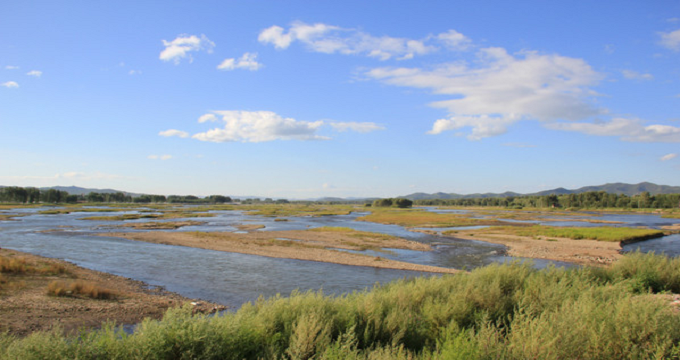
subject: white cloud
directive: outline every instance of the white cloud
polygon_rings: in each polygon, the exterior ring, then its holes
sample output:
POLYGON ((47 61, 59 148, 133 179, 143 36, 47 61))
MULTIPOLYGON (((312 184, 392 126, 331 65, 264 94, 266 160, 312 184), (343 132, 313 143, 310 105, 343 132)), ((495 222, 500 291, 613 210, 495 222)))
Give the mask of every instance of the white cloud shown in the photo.
POLYGON ((37 70, 33 70, 26 73, 26 75, 30 76, 39 77, 37 78, 41 77, 42 73, 42 71, 37 70))
POLYGON ((444 131, 472 127, 472 132, 468 138, 476 140, 505 133, 510 124, 522 120, 554 121, 558 119, 579 120, 605 112, 590 103, 590 98, 596 95, 589 87, 598 83, 602 77, 583 60, 556 55, 543 55, 536 52, 523 52, 516 56, 511 55, 501 48, 484 48, 477 53, 477 62, 472 66, 462 62, 443 64, 431 70, 416 68, 377 68, 366 72, 368 77, 393 85, 429 89, 435 94, 452 95, 452 99, 435 102, 431 106, 447 109, 450 115, 448 119, 440 119, 434 124, 430 134, 438 134, 444 131))
POLYGON ((146 158, 153 160, 168 160, 172 158, 172 157, 173 156, 165 154, 167 155, 150 155, 146 158))
POLYGON ((163 131, 159 132, 160 137, 161 136, 168 137, 172 137, 174 136, 182 138, 187 138, 190 136, 187 132, 174 129, 170 129, 163 131))
POLYGON ((668 161, 673 159, 677 157, 679 155, 676 153, 670 153, 666 155, 665 155, 660 158, 660 161, 668 161))
POLYGON ((676 51, 680 51, 680 29, 674 31, 666 33, 659 33, 660 37, 661 37, 660 44, 668 49, 676 51))
POLYGON ((198 121, 199 123, 210 122, 214 122, 218 120, 218 119, 215 115, 211 113, 207 113, 199 117, 198 121))
MULTIPOLYGON (((213 111, 213 114, 220 116, 224 124, 224 128, 215 128, 205 132, 193 135, 192 138, 202 141, 219 142, 260 142, 278 140, 327 140, 328 138, 316 134, 317 130, 323 125, 323 121, 317 121, 311 122, 301 121, 290 118, 284 118, 274 112, 266 111, 213 111)), ((202 118, 210 114, 205 114, 202 118)))
POLYGON ((9 88, 18 88, 19 86, 19 84, 17 82, 13 81, 6 81, 8 82, 1 83, 0 86, 1 86, 9 88))
POLYGON ((294 22, 287 31, 282 27, 274 25, 262 31, 257 39, 263 44, 272 44, 279 49, 286 49, 295 41, 299 41, 306 45, 311 51, 329 54, 337 53, 347 55, 362 54, 382 60, 387 60, 394 57, 403 60, 412 58, 416 55, 423 55, 438 50, 436 45, 426 43, 436 40, 452 49, 463 50, 470 44, 470 40, 463 35, 453 30, 434 36, 429 36, 421 40, 385 36, 377 37, 355 29, 346 29, 336 26, 319 23, 311 25, 301 22, 294 22))
POLYGON ((5 69, 8 70, 15 70, 19 69, 19 66, 16 66, 9 65, 5 66, 5 69))
POLYGON ((224 70, 228 71, 236 69, 246 69, 251 71, 255 71, 261 68, 263 64, 261 64, 256 61, 257 53, 245 53, 242 57, 238 59, 230 58, 224 60, 221 64, 217 66, 217 69, 224 70))
POLYGON ((138 70, 131 70, 127 73, 130 75, 137 75, 142 74, 142 71, 138 70))
POLYGON ((376 124, 372 122, 337 122, 329 124, 337 131, 343 132, 348 130, 357 132, 362 133, 366 133, 378 130, 384 130, 385 127, 376 124))
POLYGON ((629 70, 623 70, 622 72, 623 76, 627 79, 638 80, 651 80, 654 78, 652 74, 646 73, 640 73, 635 71, 629 70))
POLYGON ((437 39, 441 41, 448 47, 455 50, 464 50, 468 48, 471 44, 471 40, 462 34, 454 30, 449 30, 448 32, 437 35, 437 39))
POLYGON ((547 128, 555 130, 572 131, 579 132, 590 135, 603 136, 619 136, 623 141, 638 142, 658 142, 675 143, 680 142, 680 128, 672 126, 656 124, 647 126, 639 119, 615 118, 607 122, 602 121, 590 123, 581 122, 577 123, 556 123, 546 124, 547 128))
POLYGON ((164 61, 172 61, 176 64, 179 64, 182 59, 188 58, 191 63, 193 59, 190 53, 202 50, 211 53, 213 49, 216 45, 204 35, 199 36, 193 35, 189 36, 189 35, 184 34, 171 41, 162 40, 165 49, 160 53, 159 58, 164 61))

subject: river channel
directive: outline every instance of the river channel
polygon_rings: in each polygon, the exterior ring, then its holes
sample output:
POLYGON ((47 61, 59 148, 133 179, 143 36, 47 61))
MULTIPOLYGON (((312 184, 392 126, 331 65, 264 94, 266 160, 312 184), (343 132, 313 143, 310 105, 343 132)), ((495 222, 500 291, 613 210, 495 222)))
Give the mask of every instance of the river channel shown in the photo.
MULTIPOLYGON (((121 230, 110 227, 121 222, 79 220, 94 213, 77 213, 53 215, 38 214, 44 208, 4 210, 0 214, 22 214, 13 221, 0 221, 0 247, 66 260, 83 267, 143 281, 152 286, 159 286, 188 297, 204 299, 236 308, 261 296, 269 297, 277 294, 288 295, 293 291, 322 290, 326 294, 339 294, 361 290, 397 279, 419 276, 436 276, 428 273, 341 265, 316 262, 273 258, 184 247, 146 243, 111 237, 103 237, 96 234, 121 230)), ((278 222, 274 218, 248 215, 240 211, 212 211, 215 217, 194 219, 204 222, 204 225, 186 227, 171 231, 238 231, 236 225, 252 223, 266 226, 260 231, 299 230, 324 226, 341 226, 363 231, 383 233, 431 244, 434 251, 424 252, 392 249, 389 253, 380 252, 379 256, 420 264, 463 269, 470 269, 498 262, 509 262, 517 259, 505 255, 505 246, 476 241, 458 240, 409 231, 400 226, 355 221, 362 213, 317 217, 290 217, 278 222)), ((628 246, 623 250, 653 251, 679 255, 680 235, 673 235, 628 246)), ((626 222, 649 226, 660 226, 674 221, 647 215, 635 215, 626 222)), ((559 266, 573 266, 570 264, 534 259, 533 263, 538 268, 553 264, 559 266)), ((106 213, 106 215, 134 214, 136 211, 106 213)))

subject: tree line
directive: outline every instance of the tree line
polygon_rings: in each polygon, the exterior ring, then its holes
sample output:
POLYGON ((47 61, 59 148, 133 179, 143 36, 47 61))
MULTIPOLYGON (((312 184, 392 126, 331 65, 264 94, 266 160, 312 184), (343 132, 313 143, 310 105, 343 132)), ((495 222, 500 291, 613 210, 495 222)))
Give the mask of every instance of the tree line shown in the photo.
POLYGON ((233 202, 229 196, 213 195, 202 198, 190 195, 185 196, 181 195, 172 195, 168 196, 160 195, 148 195, 132 196, 123 192, 109 193, 103 193, 91 192, 87 194, 76 195, 63 191, 52 189, 43 190, 33 187, 20 187, 12 186, 0 188, 0 202, 18 203, 27 204, 50 203, 77 203, 81 202, 88 203, 178 203, 201 204, 220 204, 233 202))
POLYGON ((644 209, 667 209, 680 207, 680 194, 662 194, 652 195, 648 192, 644 192, 631 196, 623 194, 608 193, 604 191, 595 191, 576 194, 529 196, 505 197, 475 198, 447 199, 433 199, 415 200, 416 205, 458 206, 495 207, 522 208, 526 207, 539 208, 599 208, 644 209))

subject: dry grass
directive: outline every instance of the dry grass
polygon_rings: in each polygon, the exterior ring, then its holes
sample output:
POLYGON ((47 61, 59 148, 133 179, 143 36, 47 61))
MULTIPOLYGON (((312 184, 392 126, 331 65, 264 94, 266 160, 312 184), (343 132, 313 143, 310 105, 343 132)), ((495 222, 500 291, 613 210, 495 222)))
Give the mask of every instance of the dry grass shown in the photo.
POLYGON ((47 294, 53 296, 76 297, 81 296, 89 298, 102 300, 107 299, 114 299, 118 296, 115 291, 105 288, 95 283, 81 280, 68 281, 60 280, 50 281, 47 290, 47 294))
POLYGON ((27 273, 43 275, 53 275, 64 274, 68 271, 65 266, 57 263, 44 263, 30 262, 22 257, 0 255, 0 273, 13 274, 25 274, 27 273))

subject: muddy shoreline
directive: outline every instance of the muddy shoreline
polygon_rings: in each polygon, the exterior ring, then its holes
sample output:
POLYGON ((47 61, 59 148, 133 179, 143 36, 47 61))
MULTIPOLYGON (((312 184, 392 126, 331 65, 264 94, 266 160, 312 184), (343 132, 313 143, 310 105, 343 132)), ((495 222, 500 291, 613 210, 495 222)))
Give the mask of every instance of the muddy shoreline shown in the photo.
POLYGON ((7 249, 0 249, 0 255, 7 258, 23 259, 29 264, 38 264, 42 266, 58 265, 65 269, 65 274, 55 274, 41 275, 29 273, 21 274, 2 273, 3 282, 0 292, 0 330, 16 336, 23 337, 37 331, 46 331, 58 327, 66 334, 72 334, 82 330, 99 329, 104 323, 112 321, 119 325, 140 323, 145 318, 160 319, 167 309, 193 303, 194 312, 207 313, 224 310, 225 306, 196 299, 192 299, 155 287, 150 287, 144 282, 80 267, 68 262, 7 249), (112 299, 93 299, 80 296, 58 296, 47 295, 48 284, 53 281, 74 281, 76 280, 87 281, 114 291, 117 295, 112 299))

